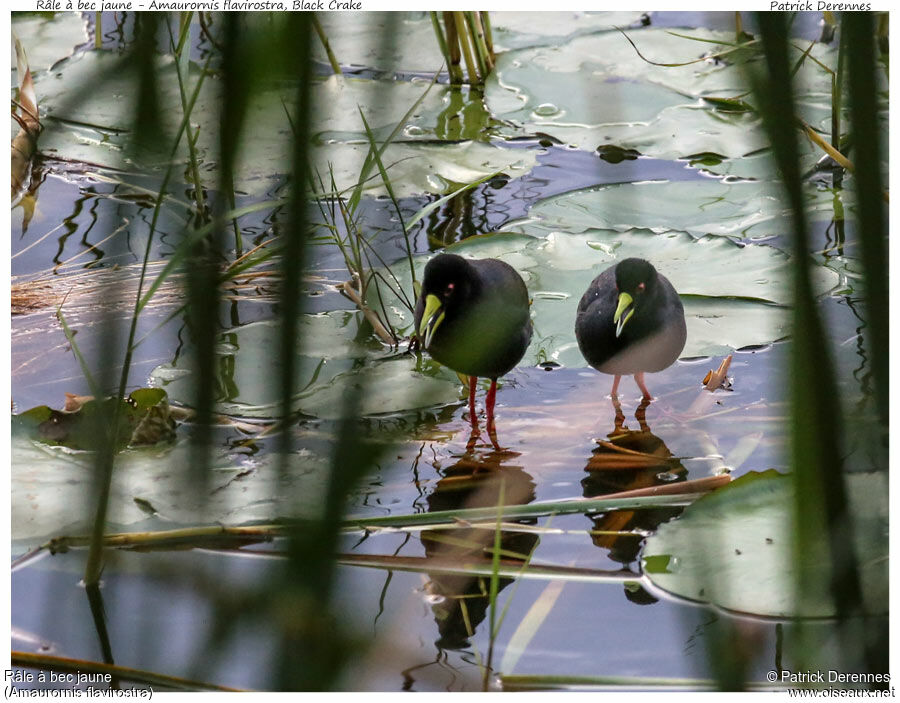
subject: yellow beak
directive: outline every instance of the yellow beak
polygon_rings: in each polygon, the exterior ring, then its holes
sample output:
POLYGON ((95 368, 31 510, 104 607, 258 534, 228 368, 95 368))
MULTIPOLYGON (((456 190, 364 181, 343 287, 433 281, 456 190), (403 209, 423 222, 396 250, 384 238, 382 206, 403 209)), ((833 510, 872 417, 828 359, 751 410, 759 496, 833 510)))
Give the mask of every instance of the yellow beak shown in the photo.
POLYGON ((445 315, 440 299, 432 294, 428 294, 425 300, 425 307, 418 331, 417 332, 423 343, 425 350, 429 347, 434 334, 443 320, 445 315))
POLYGON ((616 324, 616 337, 619 337, 624 326, 634 313, 633 302, 633 298, 627 292, 622 292, 619 296, 617 308, 614 315, 613 320, 616 324), (627 311, 627 314, 622 315, 627 311))

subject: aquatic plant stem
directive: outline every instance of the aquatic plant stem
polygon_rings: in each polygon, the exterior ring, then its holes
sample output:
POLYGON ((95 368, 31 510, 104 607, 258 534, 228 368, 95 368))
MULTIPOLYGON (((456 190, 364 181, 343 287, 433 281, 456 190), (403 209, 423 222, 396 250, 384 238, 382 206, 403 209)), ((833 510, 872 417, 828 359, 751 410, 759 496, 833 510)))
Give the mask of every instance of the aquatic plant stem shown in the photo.
MULTIPOLYGON (((844 478, 843 425, 831 349, 813 292, 809 258, 810 245, 795 128, 796 110, 788 59, 788 30, 782 13, 758 12, 757 17, 765 56, 764 72, 750 74, 765 129, 772 146, 772 155, 783 185, 784 196, 793 218, 793 242, 794 265, 791 356, 788 377, 791 401, 791 463, 795 485, 795 554, 798 564, 798 576, 795 587, 799 598, 809 589, 811 580, 820 578, 808 558, 824 533, 832 567, 829 589, 838 605, 839 639, 843 652, 851 651, 855 642, 847 626, 851 618, 861 616, 864 608, 853 532, 854 525, 849 510, 844 478)), ((875 657, 868 638, 865 645, 867 665, 872 672, 883 670, 874 667, 875 657)))
MULTIPOLYGON (((117 394, 116 398, 124 398, 127 386, 131 362, 135 346, 134 343, 139 315, 145 304, 142 295, 148 264, 163 200, 173 171, 174 158, 182 137, 186 132, 189 124, 190 116, 200 91, 206 72, 204 69, 190 98, 184 106, 184 113, 170 152, 170 162, 162 181, 151 219, 129 330, 117 394)), ((102 568, 102 558, 103 538, 112 478, 114 455, 110 453, 109 459, 102 464, 101 483, 94 520, 92 538, 84 578, 85 584, 89 586, 98 584, 102 568)), ((118 427, 121 404, 115 402, 111 427, 118 427)), ((93 393, 98 397, 103 394, 98 390, 93 393)), ((211 59, 211 55, 207 60, 207 68, 211 59)))
MULTIPOLYGON (((361 108, 358 108, 372 151, 371 152, 381 175, 383 182, 397 214, 404 236, 405 248, 410 269, 413 287, 415 286, 416 280, 415 270, 412 253, 412 246, 409 238, 408 229, 405 223, 399 203, 394 193, 393 187, 381 158, 381 154, 377 147, 374 134, 369 125, 361 108)), ((363 289, 365 286, 365 282, 363 282, 363 289)))
POLYGON ((887 434, 889 419, 889 326, 888 303, 889 299, 888 276, 888 215, 879 197, 886 199, 882 174, 882 160, 888 159, 882 150, 888 146, 881 143, 881 127, 879 123, 878 88, 876 77, 874 15, 870 12, 849 12, 841 14, 841 33, 847 35, 847 67, 850 101, 850 114, 857 168, 855 174, 862 264, 865 272, 864 283, 870 356, 874 380, 873 387, 879 421, 887 434))
MULTIPOLYGON (((554 514, 604 512, 618 509, 635 510, 688 504, 698 497, 731 481, 728 473, 716 476, 625 491, 594 498, 582 498, 504 507, 503 514, 510 519, 535 518, 554 514)), ((113 548, 169 548, 210 545, 230 546, 251 541, 268 541, 274 538, 287 536, 295 526, 287 524, 237 526, 209 525, 150 532, 104 534, 103 546, 113 548)), ((373 532, 382 529, 413 529, 439 526, 443 529, 454 529, 466 523, 466 530, 480 522, 495 522, 497 517, 495 508, 472 508, 401 515, 344 519, 341 525, 342 531, 359 531, 373 532)), ((91 540, 89 536, 58 536, 13 561, 11 569, 16 569, 42 552, 56 553, 79 547, 90 546, 91 540)), ((529 529, 523 525, 516 525, 516 529, 529 529)))
POLYGON ((343 75, 340 65, 331 49, 329 40, 316 14, 312 13, 311 18, 312 24, 325 51, 333 71, 335 75, 343 75))
POLYGON ((468 31, 468 38, 470 40, 478 70, 482 83, 488 72, 488 62, 486 49, 483 43, 478 41, 478 36, 473 16, 474 12, 467 11, 462 13, 465 20, 468 31))
MULTIPOLYGON (((190 18, 192 13, 186 12, 182 16, 179 28, 179 42, 175 45, 170 24, 166 22, 171 48, 175 57, 174 66, 176 73, 183 113, 187 112, 189 98, 186 89, 187 76, 183 74, 182 69, 187 66, 189 55, 184 52, 190 32, 190 18)), ((188 162, 193 188, 193 193, 197 216, 202 217, 205 212, 204 191, 199 170, 199 163, 196 150, 196 143, 199 136, 199 127, 193 133, 188 125, 187 132, 188 162)))
POLYGON ((841 167, 849 171, 853 171, 854 167, 853 163, 836 149, 833 145, 828 143, 807 124, 800 121, 807 136, 814 144, 820 148, 829 156, 841 167))
POLYGON ((482 25, 485 42, 492 64, 496 63, 496 58, 493 46, 491 23, 490 22, 489 11, 479 11, 478 16, 482 25))
POLYGON ((473 86, 480 84, 479 77, 465 25, 465 20, 462 11, 454 11, 452 14, 455 25, 457 35, 462 51, 463 57, 465 61, 469 78, 469 84, 473 86))
POLYGON ((453 13, 446 11, 441 14, 443 14, 444 25, 446 30, 446 39, 449 55, 449 60, 448 69, 450 73, 451 81, 452 85, 461 85, 464 81, 464 76, 462 68, 460 64, 461 58, 460 42, 453 13))
POLYGON ((497 503, 497 515, 494 536, 489 589, 489 643, 486 662, 483 671, 482 691, 489 691, 490 674, 492 670, 493 656, 497 633, 497 622, 498 612, 496 600, 499 590, 499 569, 502 538, 502 514, 505 502, 505 479, 500 479, 497 503))
POLYGON ((429 14, 438 44, 439 48, 447 66, 452 80, 452 72, 449 68, 451 63, 450 53, 448 49, 446 40, 442 29, 441 28, 437 12, 431 11, 429 14))
POLYGON ((397 344, 397 340, 383 324, 374 311, 370 307, 366 305, 360 293, 354 286, 354 281, 346 281, 340 287, 343 293, 354 302, 361 311, 372 326, 375 332, 384 343, 391 345, 397 344))
MULTIPOLYGON (((831 145, 836 152, 841 150, 841 117, 846 49, 846 34, 841 32, 839 38, 837 67, 832 77, 832 96, 831 145)), ((833 187, 837 188, 841 186, 843 173, 836 167, 833 171, 833 187)))

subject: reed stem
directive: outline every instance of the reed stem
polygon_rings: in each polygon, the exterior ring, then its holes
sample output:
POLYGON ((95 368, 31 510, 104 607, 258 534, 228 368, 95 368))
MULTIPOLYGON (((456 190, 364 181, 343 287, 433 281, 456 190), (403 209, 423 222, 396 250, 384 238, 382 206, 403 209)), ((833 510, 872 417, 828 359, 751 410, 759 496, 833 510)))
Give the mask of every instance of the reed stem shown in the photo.
POLYGON ((452 85, 461 85, 464 81, 464 75, 460 64, 461 58, 460 41, 458 37, 457 27, 452 12, 443 12, 444 23, 446 30, 446 38, 450 61, 448 66, 452 85))
POLYGON ((312 14, 312 24, 322 44, 328 58, 330 64, 335 75, 343 75, 339 64, 330 46, 330 43, 326 34, 320 23, 316 14, 312 14))
POLYGON ((454 11, 452 14, 456 29, 458 38, 466 65, 469 78, 469 85, 477 85, 480 83, 476 65, 468 35, 466 31, 464 15, 462 11, 454 11))

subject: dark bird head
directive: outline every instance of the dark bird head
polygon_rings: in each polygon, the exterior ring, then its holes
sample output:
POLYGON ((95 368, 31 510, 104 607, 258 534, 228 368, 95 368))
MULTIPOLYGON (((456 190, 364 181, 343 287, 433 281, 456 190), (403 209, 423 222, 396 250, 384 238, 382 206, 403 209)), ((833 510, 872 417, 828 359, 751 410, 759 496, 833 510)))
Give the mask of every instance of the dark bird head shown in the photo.
POLYGON ((453 317, 473 295, 477 280, 468 261, 459 255, 442 253, 430 260, 425 267, 421 293, 424 307, 416 332, 427 350, 435 333, 446 317, 453 317))
POLYGON ((616 285, 618 292, 618 304, 613 319, 616 324, 616 337, 620 336, 623 328, 633 315, 641 310, 645 302, 654 298, 657 285, 657 273, 655 269, 648 261, 638 258, 629 258, 621 261, 616 267, 615 271, 616 285))

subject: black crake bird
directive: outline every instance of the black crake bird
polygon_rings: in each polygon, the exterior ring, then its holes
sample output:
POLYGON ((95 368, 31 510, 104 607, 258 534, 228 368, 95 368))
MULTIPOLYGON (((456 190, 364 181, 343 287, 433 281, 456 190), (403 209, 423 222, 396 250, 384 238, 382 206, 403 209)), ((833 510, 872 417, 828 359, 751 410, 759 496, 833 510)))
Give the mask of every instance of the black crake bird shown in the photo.
POLYGON ((469 377, 469 405, 472 424, 477 427, 474 406, 474 398, 477 376, 491 378, 491 384, 486 400, 488 433, 493 433, 493 416, 497 379, 510 371, 523 357, 532 335, 528 293, 522 278, 511 266, 497 259, 467 259, 454 254, 442 253, 430 260, 425 267, 421 291, 415 310, 415 330, 424 347, 435 360, 459 373, 469 377))
POLYGON ((633 375, 646 400, 652 398, 644 382, 644 373, 661 371, 674 363, 683 349, 686 341, 686 326, 682 303, 672 284, 645 259, 628 258, 607 269, 594 279, 580 301, 576 316, 575 331, 580 350, 590 365, 600 371, 615 376, 611 394, 615 399, 621 375, 633 375))

